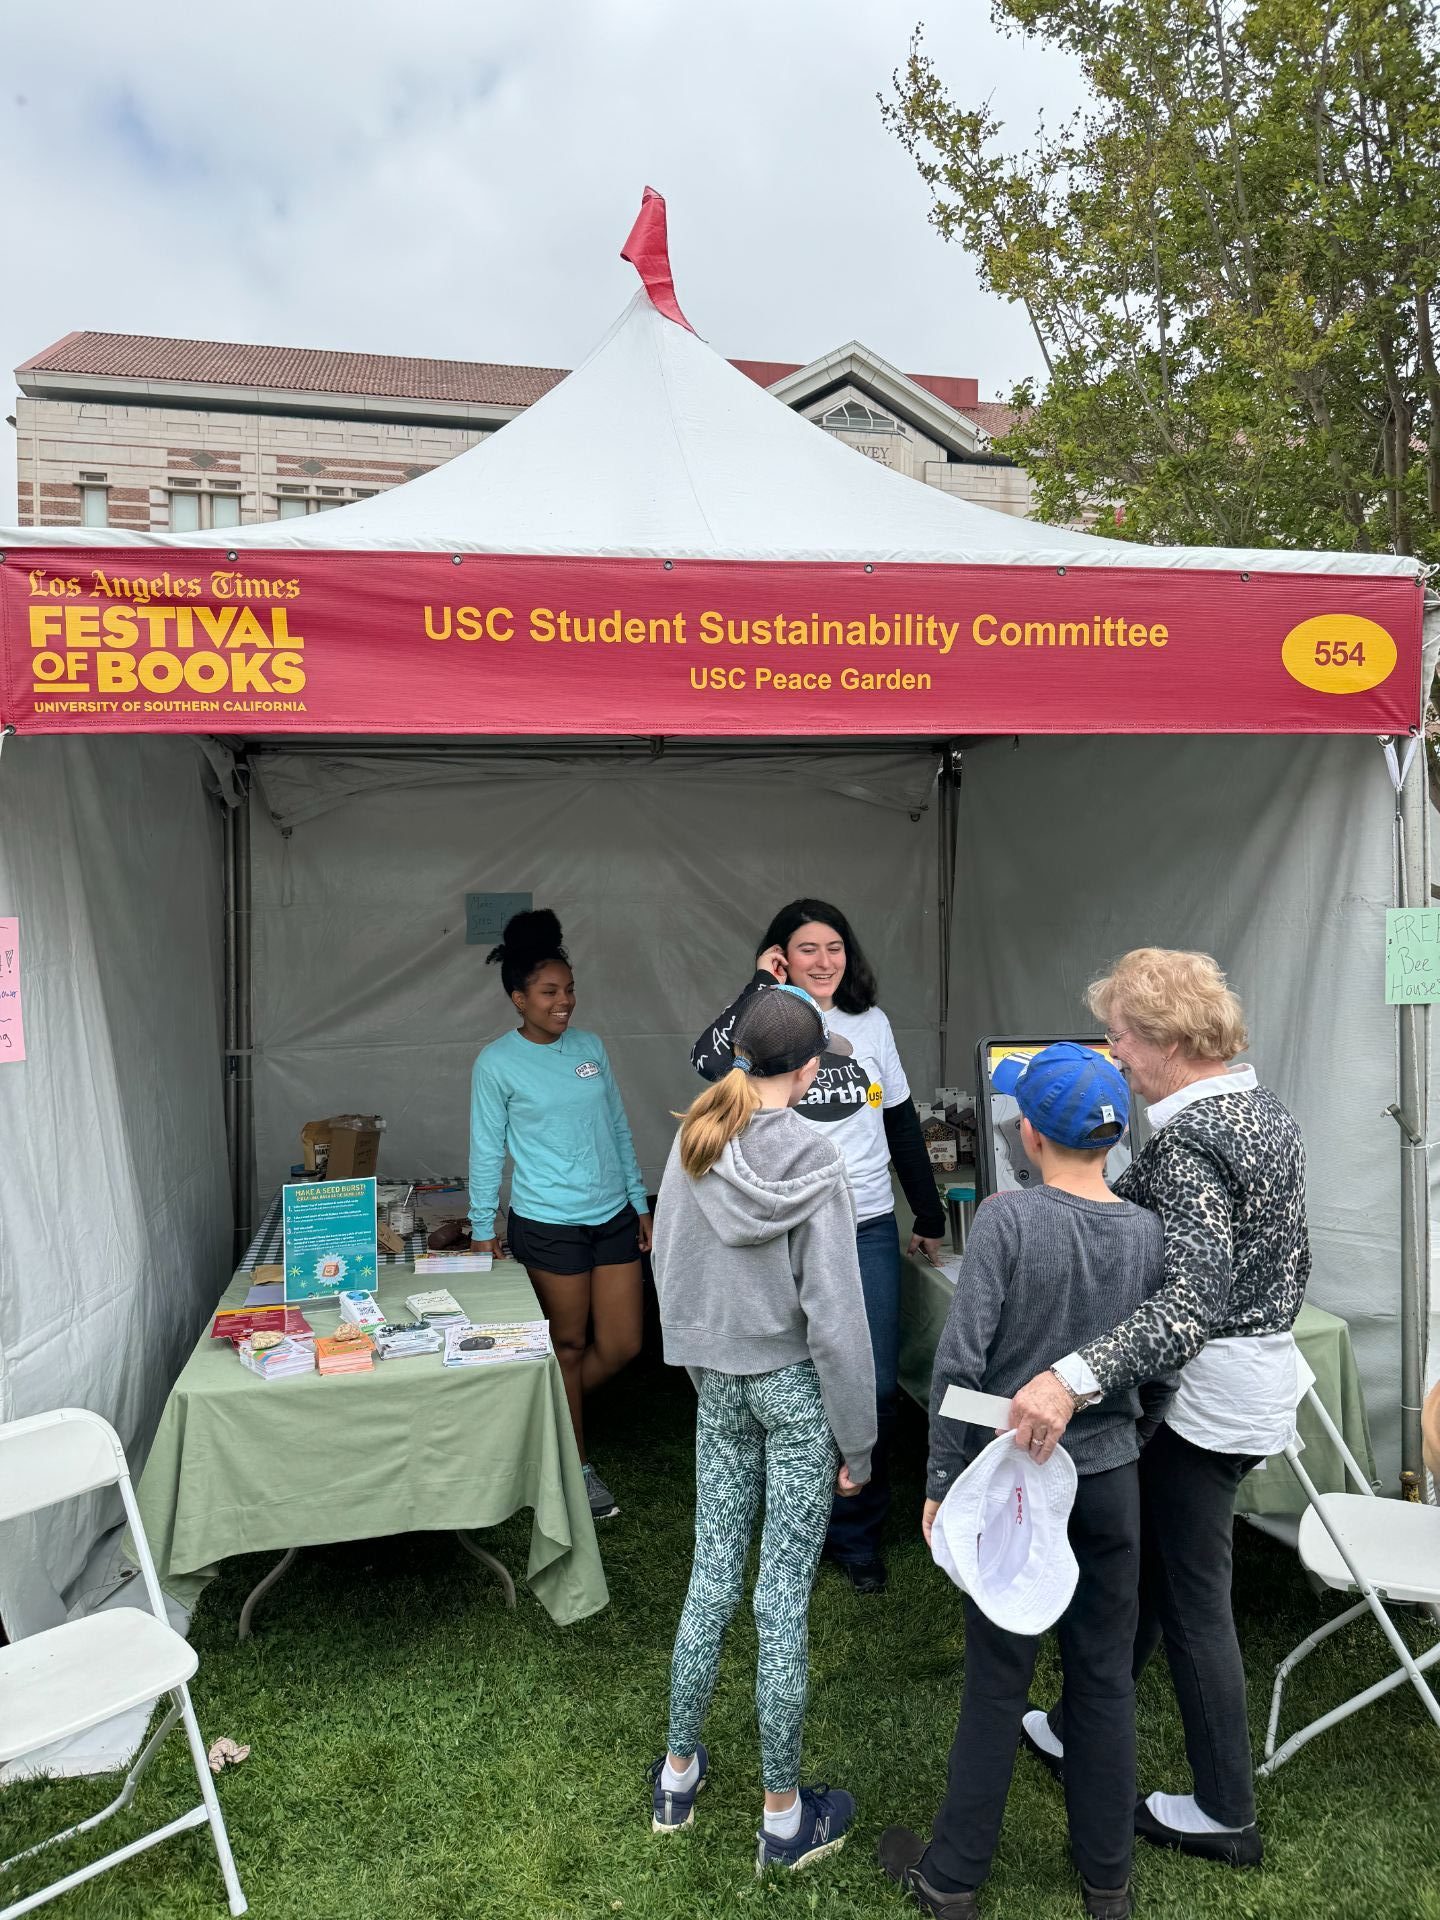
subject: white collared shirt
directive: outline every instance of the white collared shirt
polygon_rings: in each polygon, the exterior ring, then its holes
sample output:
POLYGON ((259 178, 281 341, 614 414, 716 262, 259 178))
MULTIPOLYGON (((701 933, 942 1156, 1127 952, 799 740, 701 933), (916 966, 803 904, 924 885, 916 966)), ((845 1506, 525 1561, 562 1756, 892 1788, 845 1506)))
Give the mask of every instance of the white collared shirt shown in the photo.
MULTIPOLYGON (((1177 1390, 1165 1416, 1168 1425, 1196 1446, 1209 1451, 1267 1456, 1281 1452, 1293 1436, 1295 1409, 1300 1396, 1297 1349, 1291 1332, 1211 1339, 1181 1371, 1177 1390)), ((1223 1074, 1202 1078, 1146 1108, 1150 1124, 1157 1132, 1198 1100, 1257 1089, 1255 1069, 1245 1064, 1223 1074)), ((1099 1393, 1099 1382, 1077 1351, 1056 1362, 1054 1370, 1077 1396, 1099 1393)))

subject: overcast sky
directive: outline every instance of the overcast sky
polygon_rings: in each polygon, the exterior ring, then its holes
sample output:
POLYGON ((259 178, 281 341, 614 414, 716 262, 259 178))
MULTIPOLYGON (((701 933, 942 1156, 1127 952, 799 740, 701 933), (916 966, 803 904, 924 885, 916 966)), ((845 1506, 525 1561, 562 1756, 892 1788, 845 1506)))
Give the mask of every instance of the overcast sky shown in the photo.
MULTIPOLYGON (((875 98, 904 56, 921 0, 735 0, 710 8, 675 0, 248 0, 240 7, 138 0, 127 6, 72 0, 0 10, 0 177, 7 185, 0 292, 0 361, 13 411, 9 369, 75 328, 573 366, 627 301, 636 281, 618 254, 647 182, 667 196, 676 290, 696 329, 728 356, 805 361, 855 336, 907 371, 974 375, 989 398, 1038 366, 1022 315, 980 292, 965 258, 929 227, 927 194, 908 159, 882 127, 875 98)), ((1019 138, 1040 110, 1072 105, 1076 82, 1061 59, 997 37, 980 0, 964 0, 927 21, 927 43, 963 98, 991 97, 1019 138)), ((0 436, 0 525, 14 519, 15 438, 0 436)))

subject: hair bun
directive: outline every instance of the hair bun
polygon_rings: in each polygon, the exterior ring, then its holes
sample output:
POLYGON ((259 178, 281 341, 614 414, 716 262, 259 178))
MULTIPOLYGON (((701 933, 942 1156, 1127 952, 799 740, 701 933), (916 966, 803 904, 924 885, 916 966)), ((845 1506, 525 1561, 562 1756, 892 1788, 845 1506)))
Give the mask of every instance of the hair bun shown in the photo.
POLYGON ((562 950, 563 942, 561 923, 552 909, 534 909, 518 912, 509 919, 504 928, 501 942, 487 956, 487 964, 509 961, 512 965, 523 966, 531 957, 555 955, 562 950))

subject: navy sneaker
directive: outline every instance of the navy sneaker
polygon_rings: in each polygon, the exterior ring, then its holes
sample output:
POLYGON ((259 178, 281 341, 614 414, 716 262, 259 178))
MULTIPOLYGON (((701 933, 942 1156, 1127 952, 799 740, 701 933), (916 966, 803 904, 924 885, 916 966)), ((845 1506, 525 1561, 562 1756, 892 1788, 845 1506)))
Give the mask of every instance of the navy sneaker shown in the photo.
POLYGON ((801 1816, 799 1830, 793 1839, 781 1840, 763 1827, 757 1837, 756 1874, 761 1875, 772 1865, 797 1870, 842 1848, 855 1816, 855 1802, 850 1793, 823 1785, 800 1788, 801 1816))
POLYGON ((703 1744, 697 1744, 698 1775, 694 1785, 687 1791, 676 1791, 665 1788, 661 1781, 666 1758, 663 1754, 648 1768, 648 1776, 652 1784, 652 1831, 658 1833, 677 1832, 693 1824, 695 1799, 706 1783, 708 1768, 708 1753, 703 1744))

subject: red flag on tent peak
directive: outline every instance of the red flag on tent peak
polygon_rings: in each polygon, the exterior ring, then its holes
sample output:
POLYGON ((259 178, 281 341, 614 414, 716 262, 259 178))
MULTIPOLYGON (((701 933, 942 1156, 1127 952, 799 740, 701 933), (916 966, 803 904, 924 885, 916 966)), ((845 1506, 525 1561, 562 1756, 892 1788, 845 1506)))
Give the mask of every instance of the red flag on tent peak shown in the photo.
POLYGON ((669 258, 665 201, 657 191, 648 186, 644 190, 640 211, 620 255, 637 268, 650 300, 658 312, 690 331, 695 332, 678 305, 669 258))

